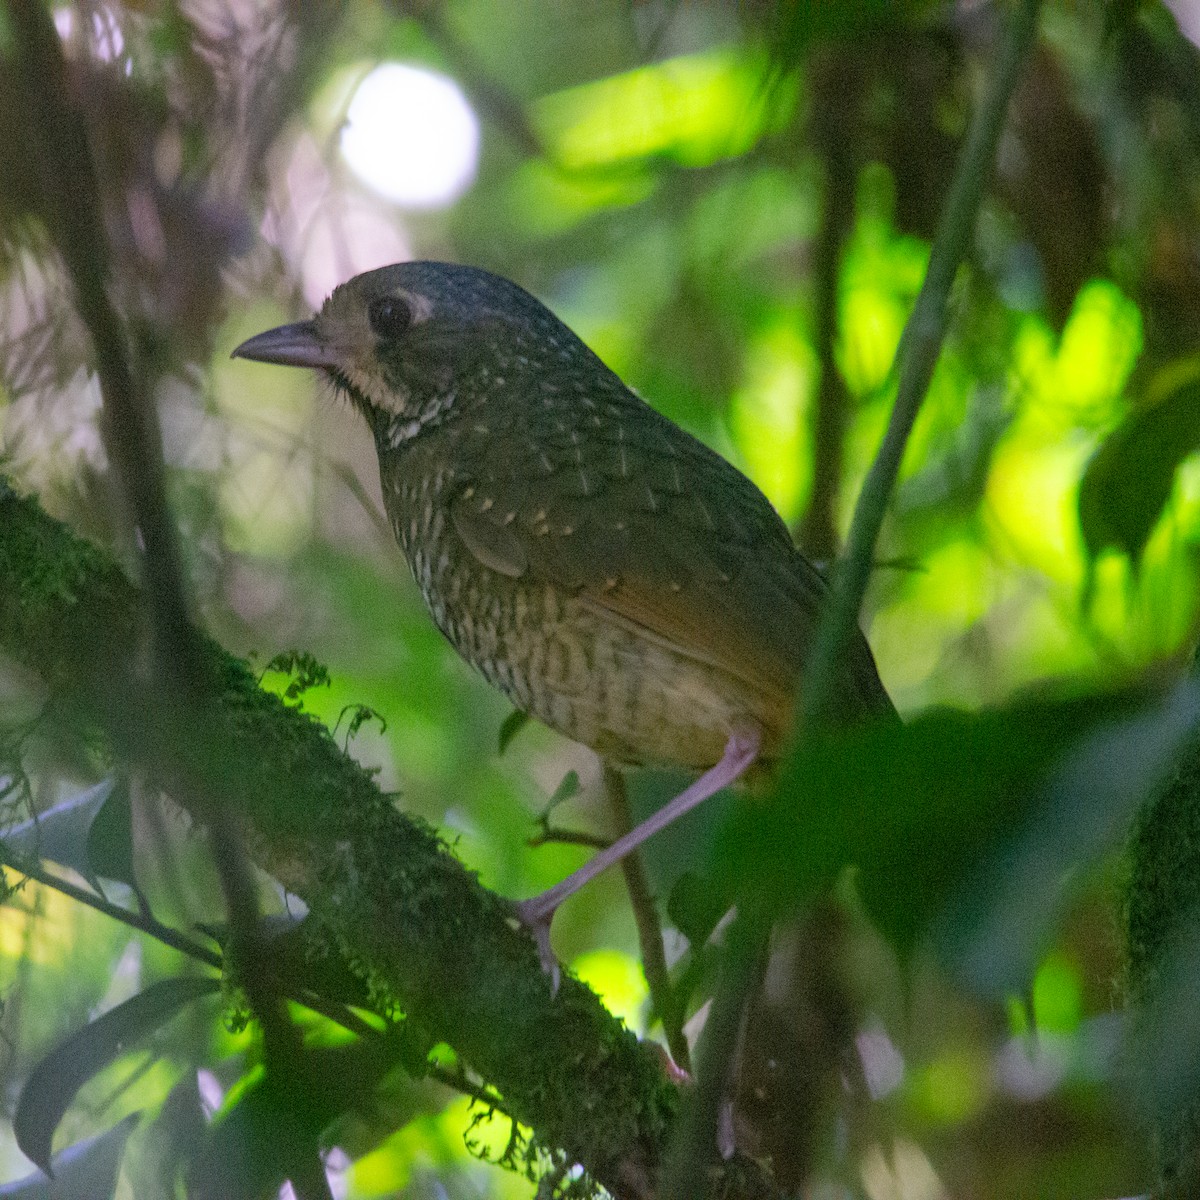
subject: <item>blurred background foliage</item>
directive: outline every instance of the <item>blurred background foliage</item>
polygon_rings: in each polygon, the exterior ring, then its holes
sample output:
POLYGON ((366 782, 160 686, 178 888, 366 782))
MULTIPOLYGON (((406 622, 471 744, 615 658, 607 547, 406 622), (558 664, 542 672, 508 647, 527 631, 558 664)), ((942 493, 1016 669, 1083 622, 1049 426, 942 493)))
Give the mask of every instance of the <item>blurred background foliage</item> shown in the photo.
MULTIPOLYGON (((315 654, 330 678, 301 698, 411 810, 441 829, 488 887, 519 897, 558 880, 587 853, 575 845, 527 846, 540 814, 571 770, 581 785, 549 818, 557 826, 607 832, 597 758, 532 724, 499 753, 506 704, 458 661, 430 622, 384 523, 368 431, 313 378, 228 360, 243 337, 309 313, 340 280, 407 256, 469 261, 513 278, 544 300, 639 393, 754 477, 817 560, 834 558, 895 393, 891 368, 969 118, 992 59, 1005 5, 577 0, 306 4, 242 0, 96 1, 52 9, 99 165, 116 292, 159 406, 171 490, 198 614, 225 646, 256 657, 269 688, 289 685, 267 662, 292 648, 315 654), (348 733, 355 704, 381 715, 348 733)), ((1047 4, 953 305, 953 327, 905 458, 863 623, 900 712, 993 709, 1062 686, 1082 694, 1181 675, 1200 626, 1200 75, 1193 8, 1145 3, 1047 4)), ((1121 1047, 1120 823, 1082 857, 1060 856, 1071 890, 1033 950, 1027 977, 981 995, 908 931, 903 964, 849 897, 841 950, 865 983, 857 1040, 875 1109, 823 1157, 824 1194, 892 1198, 1127 1195, 1149 1189, 1153 1160, 1121 1047)), ((64 278, 41 227, 19 72, 0 69, 0 467, 58 517, 123 553, 121 518, 97 429, 98 389, 64 278)), ((0 1071, 5 1115, 36 1064, 72 1031, 179 967, 178 955, 47 888, 26 883, 0 909, 0 1071)), ((79 1194, 161 1195, 188 1128, 229 1103, 256 1063, 255 1041, 206 1000, 89 1082, 67 1115, 55 1145, 75 1144, 141 1112, 114 1183, 79 1194)), ((530 1196, 531 1182, 478 1161, 503 1155, 509 1127, 437 1083, 391 1080, 333 1129, 329 1167, 338 1196, 530 1196)), ((554 929, 557 952, 637 1031, 654 1037, 632 918, 615 872, 568 904, 554 929)), ((221 911, 210 866, 180 820, 135 790, 132 835, 140 887, 157 918, 187 929, 221 911)), ((41 749, 23 762, 37 809, 75 799, 96 780, 94 764, 41 749)), ((722 826, 711 813, 648 848, 659 898, 722 826)), ((1020 765, 1040 726, 996 721, 970 771, 1020 765)), ((0 675, 0 719, 14 730, 37 709, 37 689, 11 672, 0 675)), ((1155 772, 1109 758, 1126 819, 1155 772)), ((7 1125, 0 1123, 0 1179, 28 1172, 7 1125)), ((969 740, 953 714, 933 714, 933 747, 969 740)), ((1092 723, 1048 709, 1046 729, 1067 741, 1092 723)), ((984 920, 972 954, 1001 954, 984 920)), ((1086 809, 1090 796, 1067 784, 1052 793, 1086 809)), ((643 806, 662 786, 643 776, 633 788, 643 806)), ((1013 831, 984 827, 982 855, 1013 831)), ((948 892, 977 878, 945 867, 948 892)), ((0 8, 0 59, 12 52, 0 8)))

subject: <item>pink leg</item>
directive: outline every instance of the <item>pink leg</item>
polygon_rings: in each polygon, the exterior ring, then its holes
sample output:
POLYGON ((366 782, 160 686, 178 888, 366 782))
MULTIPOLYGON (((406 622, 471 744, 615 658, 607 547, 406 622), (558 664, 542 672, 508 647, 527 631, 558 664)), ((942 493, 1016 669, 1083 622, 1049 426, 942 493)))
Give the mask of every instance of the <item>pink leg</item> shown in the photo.
POLYGON ((537 944, 543 965, 557 983, 558 968, 549 946, 549 928, 554 914, 562 902, 608 868, 622 859, 655 834, 743 775, 756 759, 760 748, 760 739, 757 731, 732 734, 720 761, 657 812, 590 860, 562 881, 536 896, 515 905, 516 914, 520 922, 531 930, 537 944))

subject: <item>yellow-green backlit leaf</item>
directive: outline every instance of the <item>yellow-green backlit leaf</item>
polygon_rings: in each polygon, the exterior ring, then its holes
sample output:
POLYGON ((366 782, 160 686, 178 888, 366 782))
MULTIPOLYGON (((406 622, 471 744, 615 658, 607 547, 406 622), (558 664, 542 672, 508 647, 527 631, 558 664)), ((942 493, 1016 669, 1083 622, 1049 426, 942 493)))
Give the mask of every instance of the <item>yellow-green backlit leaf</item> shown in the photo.
POLYGON ((1035 975, 1032 992, 1034 1024, 1039 1032, 1066 1034, 1072 1033, 1078 1026, 1082 1015, 1082 984, 1078 967, 1061 953, 1052 953, 1042 962, 1035 975))
POLYGON ((688 166, 702 166, 747 152, 764 134, 789 119, 798 95, 791 79, 769 84, 766 64, 732 52, 720 51, 675 58, 546 96, 535 105, 535 121, 559 163, 573 169, 606 167, 661 155, 688 166))
POLYGON ((644 1031, 645 1008, 648 998, 648 989, 640 967, 636 961, 629 956, 613 950, 596 950, 574 960, 571 965, 573 973, 599 995, 609 1011, 622 1020, 630 1028, 639 1032, 644 1031))
POLYGON ((761 335, 748 352, 746 383, 734 396, 730 412, 733 435, 743 457, 745 468, 787 522, 795 521, 811 482, 811 455, 809 451, 809 431, 805 416, 806 402, 815 385, 816 372, 812 349, 800 336, 793 319, 784 319, 761 335))

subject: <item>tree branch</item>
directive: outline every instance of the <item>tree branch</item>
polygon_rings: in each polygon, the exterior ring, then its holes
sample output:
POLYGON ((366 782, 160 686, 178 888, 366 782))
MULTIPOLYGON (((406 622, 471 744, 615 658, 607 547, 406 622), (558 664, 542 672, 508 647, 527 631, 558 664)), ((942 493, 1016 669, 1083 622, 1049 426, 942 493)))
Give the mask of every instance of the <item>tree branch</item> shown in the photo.
MULTIPOLYGON (((620 1198, 653 1196, 678 1097, 654 1053, 607 1013, 593 993, 567 976, 555 998, 528 936, 511 926, 506 903, 481 887, 427 828, 403 815, 316 721, 258 688, 249 669, 206 638, 200 642, 209 672, 219 686, 208 744, 224 748, 220 764, 161 758, 163 714, 134 672, 139 642, 139 595, 108 555, 82 540, 0 482, 0 646, 46 681, 61 719, 106 732, 119 756, 146 769, 156 783, 189 809, 196 776, 216 780, 238 820, 251 858, 306 902, 316 923, 309 952, 314 961, 336 954, 367 984, 377 1012, 403 1011, 434 1040, 446 1042, 484 1080, 501 1092, 507 1110, 549 1146, 560 1148, 620 1198)), ((770 1182, 756 1165, 736 1159, 724 1167, 746 1196, 772 1194, 770 1182)))
MULTIPOLYGON (((160 769, 168 761, 212 757, 207 737, 215 689, 198 630, 191 624, 177 533, 166 499, 160 429, 148 373, 135 367, 127 332, 110 296, 110 254, 102 219, 104 203, 83 115, 71 91, 60 41, 46 6, 31 0, 11 0, 9 10, 21 94, 26 102, 35 184, 50 233, 64 261, 79 314, 90 336, 101 395, 101 433, 126 509, 131 541, 137 548, 151 661, 145 687, 157 696, 157 706, 175 714, 150 754, 160 769)), ((211 848, 228 909, 230 928, 229 957, 262 1031, 266 1070, 279 1076, 283 1094, 302 1081, 302 1043, 269 976, 258 967, 264 959, 254 880, 233 822, 224 818, 225 793, 193 774, 191 804, 205 813, 211 848)), ((316 1149, 293 1124, 292 1113, 280 1112, 276 1136, 287 1147, 288 1171, 301 1200, 323 1200, 331 1195, 316 1149)))
POLYGON ((819 382, 811 419, 813 438, 812 461, 813 478, 811 497, 799 527, 798 542, 807 555, 819 562, 835 562, 838 551, 836 509, 842 477, 842 464, 849 399, 835 357, 839 307, 839 277, 843 247, 854 213, 855 164, 844 126, 845 97, 855 95, 855 82, 844 68, 840 46, 815 65, 812 137, 825 169, 821 223, 813 248, 813 332, 819 367, 819 382))

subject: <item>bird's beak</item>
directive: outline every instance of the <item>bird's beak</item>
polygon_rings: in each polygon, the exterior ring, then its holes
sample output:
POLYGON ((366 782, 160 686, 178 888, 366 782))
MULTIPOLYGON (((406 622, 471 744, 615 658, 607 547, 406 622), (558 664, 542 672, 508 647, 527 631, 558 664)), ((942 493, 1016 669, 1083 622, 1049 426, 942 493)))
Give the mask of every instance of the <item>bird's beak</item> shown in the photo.
POLYGON ((275 328, 250 338, 234 349, 231 356, 273 364, 315 368, 332 368, 337 365, 331 348, 320 338, 314 321, 304 321, 275 328))

